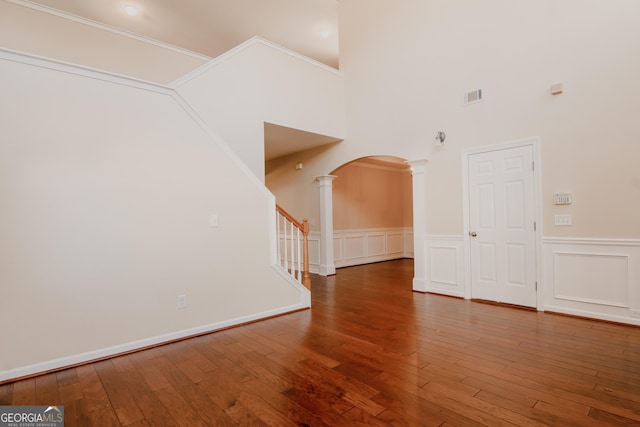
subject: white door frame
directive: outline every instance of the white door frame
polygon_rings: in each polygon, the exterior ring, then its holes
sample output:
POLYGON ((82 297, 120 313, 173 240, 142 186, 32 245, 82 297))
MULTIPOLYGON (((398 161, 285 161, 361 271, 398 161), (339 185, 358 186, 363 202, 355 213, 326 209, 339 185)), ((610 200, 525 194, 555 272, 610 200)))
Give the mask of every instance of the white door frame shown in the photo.
POLYGON ((542 214, 540 141, 540 137, 532 137, 500 144, 464 149, 462 153, 462 186, 463 208, 463 229, 466 284, 465 289, 465 299, 470 299, 472 295, 471 252, 471 243, 469 233, 470 214, 469 197, 469 159, 470 155, 526 146, 532 146, 533 156, 535 166, 533 171, 534 191, 534 220, 536 224, 535 237, 536 274, 537 288, 537 310, 544 311, 544 293, 542 257, 542 241, 543 231, 542 214))

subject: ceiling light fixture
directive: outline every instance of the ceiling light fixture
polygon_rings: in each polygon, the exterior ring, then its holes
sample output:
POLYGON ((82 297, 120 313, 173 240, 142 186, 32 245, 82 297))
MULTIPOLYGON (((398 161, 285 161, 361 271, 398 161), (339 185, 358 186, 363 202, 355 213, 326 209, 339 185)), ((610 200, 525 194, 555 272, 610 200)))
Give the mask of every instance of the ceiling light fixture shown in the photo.
POLYGON ((320 36, 323 38, 328 38, 331 34, 331 30, 327 28, 320 30, 320 36))
POLYGON ((125 13, 130 16, 134 16, 138 15, 139 11, 139 10, 136 6, 130 5, 128 5, 124 7, 124 9, 125 13))

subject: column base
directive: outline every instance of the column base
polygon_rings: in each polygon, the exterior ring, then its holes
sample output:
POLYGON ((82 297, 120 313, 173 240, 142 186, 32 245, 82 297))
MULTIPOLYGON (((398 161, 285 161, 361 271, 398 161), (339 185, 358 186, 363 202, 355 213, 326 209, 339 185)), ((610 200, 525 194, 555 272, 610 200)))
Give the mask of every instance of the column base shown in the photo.
POLYGON ((427 292, 427 284, 425 279, 424 278, 420 278, 414 277, 413 280, 413 291, 425 293, 427 292))
POLYGON ((335 265, 320 265, 319 268, 319 274, 322 276, 327 276, 334 275, 336 274, 336 270, 335 265))

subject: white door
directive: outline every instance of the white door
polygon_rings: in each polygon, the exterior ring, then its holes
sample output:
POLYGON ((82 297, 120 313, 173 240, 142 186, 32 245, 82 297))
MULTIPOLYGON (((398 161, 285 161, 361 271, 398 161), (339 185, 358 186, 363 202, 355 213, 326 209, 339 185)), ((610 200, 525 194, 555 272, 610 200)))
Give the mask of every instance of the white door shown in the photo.
POLYGON ((471 282, 472 298, 488 300, 536 308, 535 210, 534 203, 535 198, 533 164, 533 146, 524 146, 468 155, 470 241, 471 255, 471 282))

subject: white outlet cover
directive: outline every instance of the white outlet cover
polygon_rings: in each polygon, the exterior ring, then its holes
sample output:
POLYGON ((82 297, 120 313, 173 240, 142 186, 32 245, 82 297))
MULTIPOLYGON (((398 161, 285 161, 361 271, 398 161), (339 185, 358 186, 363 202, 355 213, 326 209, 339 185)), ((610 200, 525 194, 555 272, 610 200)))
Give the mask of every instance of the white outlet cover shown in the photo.
POLYGON ((557 214, 559 215, 555 215, 555 225, 558 226, 571 226, 572 224, 572 215, 570 214, 557 214))
POLYGON ((182 294, 184 295, 178 295, 177 298, 177 308, 179 309, 186 308, 187 304, 186 295, 182 294))

